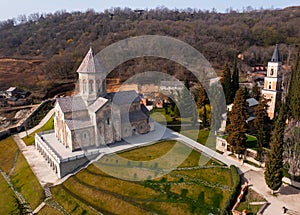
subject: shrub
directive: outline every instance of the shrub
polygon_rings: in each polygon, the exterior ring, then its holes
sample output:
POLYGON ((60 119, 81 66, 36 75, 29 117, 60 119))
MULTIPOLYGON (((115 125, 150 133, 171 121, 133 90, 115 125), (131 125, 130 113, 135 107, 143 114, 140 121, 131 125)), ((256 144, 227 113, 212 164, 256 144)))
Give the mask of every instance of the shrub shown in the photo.
POLYGON ((234 205, 238 195, 238 191, 240 186, 241 180, 240 176, 236 167, 232 165, 230 166, 231 174, 232 178, 233 186, 232 190, 226 203, 225 204, 224 210, 222 211, 222 215, 225 215, 230 214, 230 211, 233 206, 234 205))

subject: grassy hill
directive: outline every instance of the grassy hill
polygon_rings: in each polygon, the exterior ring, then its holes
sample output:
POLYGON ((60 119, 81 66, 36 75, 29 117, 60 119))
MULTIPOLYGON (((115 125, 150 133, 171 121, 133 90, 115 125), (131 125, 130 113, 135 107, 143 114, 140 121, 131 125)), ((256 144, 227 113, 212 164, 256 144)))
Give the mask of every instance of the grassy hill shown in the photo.
MULTIPOLYGON (((230 169, 213 160, 209 160, 205 166, 199 166, 198 162, 201 154, 199 152, 193 151, 180 166, 164 176, 154 176, 159 172, 164 170, 166 163, 160 163, 141 167, 140 161, 151 160, 156 158, 169 151, 174 145, 175 141, 163 141, 153 145, 114 155, 105 156, 97 162, 70 178, 61 185, 52 188, 54 199, 58 202, 65 208, 67 212, 74 214, 94 214, 99 211, 105 214, 151 214, 155 213, 160 214, 207 214, 211 212, 215 214, 220 210, 224 209, 226 203, 232 190, 232 178, 230 169), (118 172, 122 171, 126 175, 130 175, 137 179, 143 174, 149 174, 148 180, 144 181, 135 180, 131 181, 116 178, 106 173, 107 170, 118 172), (130 162, 123 160, 125 158, 131 160, 130 162)), ((182 144, 177 152, 179 157, 181 150, 185 150, 186 146, 182 144)), ((175 152, 174 158, 165 162, 172 163, 177 157, 175 152)))

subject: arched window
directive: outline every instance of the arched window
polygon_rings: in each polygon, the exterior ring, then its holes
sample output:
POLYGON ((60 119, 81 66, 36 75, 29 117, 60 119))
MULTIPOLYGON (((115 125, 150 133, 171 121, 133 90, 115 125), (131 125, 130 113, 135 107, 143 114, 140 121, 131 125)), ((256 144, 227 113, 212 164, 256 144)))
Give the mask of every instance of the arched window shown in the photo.
POLYGON ((274 74, 274 70, 275 69, 271 68, 270 73, 270 75, 273 75, 274 74))
POLYGON ((100 80, 97 80, 96 83, 96 91, 99 92, 100 90, 100 80))
POLYGON ((106 121, 107 123, 107 125, 110 125, 110 118, 108 116, 106 121))
POLYGON ((83 80, 83 93, 87 92, 86 91, 86 80, 83 80))
POLYGON ((269 89, 273 88, 272 87, 272 83, 270 81, 269 83, 269 89))
POLYGON ((93 85, 93 81, 91 79, 89 82, 89 91, 92 92, 94 91, 93 85))

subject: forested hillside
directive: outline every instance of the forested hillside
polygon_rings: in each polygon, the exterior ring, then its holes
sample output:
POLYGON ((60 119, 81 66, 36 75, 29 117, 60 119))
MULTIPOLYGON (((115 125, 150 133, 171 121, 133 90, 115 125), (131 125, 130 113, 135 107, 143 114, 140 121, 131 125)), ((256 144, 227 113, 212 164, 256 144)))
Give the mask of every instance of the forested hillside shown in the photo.
MULTIPOLYGON (((39 72, 44 74, 52 80, 75 79, 76 69, 92 42, 96 52, 115 42, 128 37, 148 34, 165 35, 180 39, 199 50, 212 64, 217 69, 223 69, 225 64, 233 62, 234 54, 243 53, 243 59, 239 64, 244 66, 265 65, 270 58, 275 44, 279 43, 282 56, 284 63, 291 64, 295 61, 296 47, 300 42, 300 7, 291 7, 281 10, 264 10, 239 13, 232 11, 223 14, 212 11, 197 11, 189 9, 177 11, 160 8, 144 11, 136 11, 129 9, 121 9, 117 8, 98 13, 92 10, 84 12, 76 12, 70 13, 62 11, 51 14, 33 14, 29 16, 20 16, 15 19, 5 21, 0 23, 0 58, 29 58, 46 59, 39 68, 39 72)), ((124 64, 117 68, 115 75, 119 71, 126 72, 133 71, 137 72, 154 69, 158 70, 175 71, 180 76, 184 70, 179 65, 160 59, 153 63, 153 59, 138 59, 124 64)))

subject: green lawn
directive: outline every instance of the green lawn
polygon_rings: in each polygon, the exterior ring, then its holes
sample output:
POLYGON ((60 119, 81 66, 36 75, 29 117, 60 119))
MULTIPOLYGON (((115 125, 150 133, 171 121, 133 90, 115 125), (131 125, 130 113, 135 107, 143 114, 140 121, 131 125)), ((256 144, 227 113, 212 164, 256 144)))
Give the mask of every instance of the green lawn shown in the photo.
MULTIPOLYGON (((246 144, 247 148, 250 148, 256 150, 257 140, 258 139, 254 136, 247 134, 246 133, 247 141, 246 139, 246 144)), ((222 135, 224 136, 221 136, 221 138, 226 139, 226 135, 222 135)))
POLYGON ((38 212, 38 215, 60 215, 61 213, 55 209, 50 206, 46 205, 38 212))
POLYGON ((71 214, 94 214, 96 209, 105 214, 128 214, 132 215, 139 214, 205 214, 212 213, 217 214, 218 210, 223 208, 229 196, 232 186, 231 171, 226 167, 216 161, 206 157, 207 161, 204 166, 199 166, 199 160, 205 156, 193 150, 176 169, 163 176, 155 177, 155 174, 164 170, 171 164, 176 163, 176 159, 180 160, 182 152, 192 150, 183 144, 179 143, 175 145, 175 141, 163 141, 153 145, 121 153, 118 155, 107 155, 94 164, 76 174, 61 185, 52 188, 53 197, 57 201, 71 214), (132 181, 124 180, 110 176, 104 172, 105 168, 117 172, 121 171, 137 179, 143 176, 148 176, 146 181, 132 181), (166 159, 161 163, 156 163, 155 159, 168 152, 172 147, 175 151, 170 158, 166 159), (129 163, 127 159, 131 159, 129 163))
POLYGON ((8 174, 10 171, 13 165, 14 160, 17 152, 18 152, 18 148, 12 137, 11 136, 7 138, 0 141, 0 167, 2 170, 3 171, 8 174))
POLYGON ((44 199, 44 193, 42 188, 31 169, 23 155, 19 153, 17 160, 16 166, 13 174, 11 180, 17 190, 22 193, 23 196, 33 209, 37 207, 44 199))
POLYGON ((257 140, 258 139, 254 136, 250 135, 246 135, 247 137, 247 147, 252 149, 256 150, 257 140))
POLYGON ((0 175, 0 194, 1 192, 0 199, 0 214, 9 214, 13 211, 15 207, 14 202, 14 194, 13 192, 1 174, 0 175))
POLYGON ((170 114, 166 114, 165 110, 164 108, 158 109, 160 108, 156 108, 152 110, 150 114, 151 118, 157 122, 161 123, 162 124, 175 125, 183 123, 182 124, 188 123, 189 125, 191 122, 191 118, 179 118, 181 117, 172 118, 170 114))
MULTIPOLYGON (((12 182, 17 190, 20 191, 25 198, 28 203, 30 203, 31 207, 34 208, 38 206, 42 202, 44 198, 44 193, 42 188, 29 166, 27 162, 22 153, 19 153, 16 161, 16 165, 13 173, 11 177, 12 182)), ((2 170, 8 174, 13 166, 14 159, 16 158, 16 154, 18 150, 18 148, 12 137, 8 137, 0 142, 0 166, 2 170)), ((10 201, 11 198, 10 191, 6 189, 8 186, 6 183, 2 182, 3 179, 1 175, 1 186, 0 190, 4 192, 1 193, 7 193, 7 201, 10 201)), ((11 204, 6 204, 5 201, 0 201, 0 208, 11 207, 11 204)), ((1 212, 0 212, 0 214, 6 214, 1 212)), ((6 196, 6 194, 0 196, 6 196)))
POLYGON ((34 138, 35 134, 41 132, 54 129, 54 117, 51 117, 46 123, 44 126, 32 133, 27 136, 24 137, 23 140, 24 141, 26 145, 30 145, 34 144, 35 140, 34 138))

